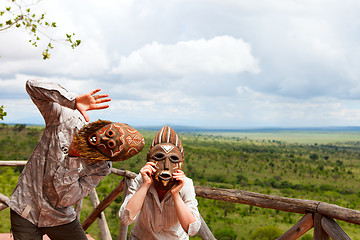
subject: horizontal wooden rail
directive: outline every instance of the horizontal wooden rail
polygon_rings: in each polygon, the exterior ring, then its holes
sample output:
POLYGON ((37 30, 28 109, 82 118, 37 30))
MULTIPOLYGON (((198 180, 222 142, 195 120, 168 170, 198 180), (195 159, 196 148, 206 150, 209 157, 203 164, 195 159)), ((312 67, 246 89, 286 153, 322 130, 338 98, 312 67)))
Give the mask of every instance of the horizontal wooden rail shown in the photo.
POLYGON ((344 221, 351 223, 354 223, 360 225, 360 211, 355 210, 342 207, 333 204, 329 204, 324 202, 320 202, 317 209, 317 212, 323 215, 336 219, 344 221))
POLYGON ((10 199, 8 197, 0 193, 0 202, 4 204, 4 205, 8 205, 5 203, 10 199))
POLYGON ((137 175, 137 174, 130 171, 117 169, 115 168, 111 168, 111 173, 116 175, 121 176, 132 178, 132 179, 136 177, 137 175))
POLYGON ((235 189, 224 189, 195 186, 195 189, 197 196, 205 198, 230 202, 239 203, 256 206, 264 208, 269 208, 288 212, 292 212, 305 214, 309 212, 318 213, 340 220, 360 225, 360 211, 344 208, 339 206, 318 201, 296 199, 276 196, 244 191, 235 189))
POLYGON ((315 212, 320 202, 316 201, 308 200, 295 199, 289 198, 250 192, 234 189, 226 189, 212 188, 199 186, 195 186, 196 195, 205 198, 230 202, 239 203, 261 207, 274 209, 289 212, 293 212, 298 213, 305 214, 309 212, 315 212))
POLYGON ((0 167, 3 166, 23 166, 28 162, 26 161, 14 161, 11 160, 7 161, 0 161, 0 167))

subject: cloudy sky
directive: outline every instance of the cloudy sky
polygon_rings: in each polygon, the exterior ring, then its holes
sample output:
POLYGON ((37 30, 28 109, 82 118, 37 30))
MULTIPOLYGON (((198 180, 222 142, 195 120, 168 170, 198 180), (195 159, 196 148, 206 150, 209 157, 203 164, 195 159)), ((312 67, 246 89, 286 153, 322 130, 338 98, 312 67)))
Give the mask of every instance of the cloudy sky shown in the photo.
MULTIPOLYGON (((58 82, 70 91, 80 94, 99 87, 113 99, 108 110, 92 112, 89 120, 105 119, 128 123, 134 126, 160 126, 166 124, 202 127, 241 128, 263 127, 360 126, 360 2, 356 0, 253 0, 104 0, 44 0, 32 8, 39 12, 46 12, 47 19, 57 23, 57 31, 41 30, 54 38, 63 39, 66 33, 75 33, 82 42, 78 48, 72 49, 61 41, 54 42, 50 60, 42 61, 43 46, 33 47, 29 43, 30 36, 26 32, 16 29, 0 32, 0 105, 4 105, 7 112, 4 122, 13 123, 43 123, 41 116, 25 92, 24 85, 27 79, 40 78, 58 82)), ((43 45, 49 41, 43 36, 43 45)), ((10 2, 2 1, 2 7, 10 2)))

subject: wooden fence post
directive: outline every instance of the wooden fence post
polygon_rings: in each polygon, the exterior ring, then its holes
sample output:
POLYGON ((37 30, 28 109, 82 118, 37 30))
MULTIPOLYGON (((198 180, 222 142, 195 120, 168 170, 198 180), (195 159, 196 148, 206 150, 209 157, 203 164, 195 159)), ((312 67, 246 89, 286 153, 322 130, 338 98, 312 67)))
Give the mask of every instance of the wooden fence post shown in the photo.
POLYGON ((302 217, 299 221, 286 232, 281 236, 278 238, 276 239, 279 240, 296 240, 312 228, 314 224, 313 225, 313 220, 312 213, 308 213, 302 217))
POLYGON ((322 216, 321 223, 322 226, 326 233, 334 240, 351 240, 351 239, 337 223, 335 220, 326 216, 322 216))
POLYGON ((216 240, 216 239, 209 228, 208 227, 201 215, 200 214, 201 222, 201 226, 199 230, 198 234, 202 239, 207 240, 216 240))
MULTIPOLYGON (((102 211, 99 216, 97 220, 101 235, 101 239, 104 240, 110 240, 112 239, 105 216, 104 212, 102 211)), ((98 206, 100 202, 95 188, 93 188, 89 193, 90 199, 92 203, 94 209, 98 206)))
POLYGON ((321 225, 321 223, 322 215, 318 213, 314 213, 314 231, 313 240, 328 240, 330 239, 328 235, 324 230, 321 225))
POLYGON ((103 210, 107 207, 120 195, 123 190, 124 186, 124 178, 118 185, 118 186, 114 188, 112 192, 105 197, 93 211, 83 222, 82 225, 83 229, 86 231, 88 228, 95 220, 103 210))
MULTIPOLYGON (((125 225, 120 222, 119 235, 119 240, 126 240, 127 236, 128 228, 129 227, 125 225)), ((132 179, 128 177, 124 177, 125 181, 124 190, 123 189, 122 203, 123 203, 126 196, 128 192, 128 188, 131 183, 132 179)))
POLYGON ((75 206, 75 210, 77 218, 80 220, 81 210, 82 209, 83 199, 82 199, 78 201, 75 206))

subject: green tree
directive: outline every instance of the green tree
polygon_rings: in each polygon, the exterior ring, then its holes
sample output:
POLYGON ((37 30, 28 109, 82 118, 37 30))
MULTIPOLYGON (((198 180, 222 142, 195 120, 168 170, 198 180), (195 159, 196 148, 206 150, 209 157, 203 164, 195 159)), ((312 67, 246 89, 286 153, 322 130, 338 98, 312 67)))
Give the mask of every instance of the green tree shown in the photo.
MULTIPOLYGON (((27 5, 24 1, 16 0, 8 0, 8 3, 5 9, 0 9, 0 32, 7 30, 11 28, 17 28, 25 30, 29 34, 31 35, 31 39, 28 41, 35 47, 37 47, 40 40, 40 36, 44 36, 48 38, 49 42, 46 48, 42 53, 43 59, 45 60, 50 58, 49 50, 53 48, 53 43, 60 40, 58 39, 54 39, 49 36, 45 33, 45 28, 56 28, 56 22, 49 22, 45 17, 45 13, 35 13, 31 7, 36 7, 34 6, 42 0, 38 0, 35 4, 27 5)), ((68 42, 71 47, 74 48, 78 46, 81 42, 81 40, 73 40, 72 37, 76 34, 66 34, 66 38, 64 40, 68 42)))
POLYGON ((230 213, 236 210, 236 204, 232 202, 218 201, 217 205, 222 209, 224 210, 224 217, 227 217, 227 215, 230 211, 230 213))
POLYGON ((315 154, 310 154, 310 159, 315 161, 316 160, 320 159, 319 158, 318 154, 314 153, 315 154))

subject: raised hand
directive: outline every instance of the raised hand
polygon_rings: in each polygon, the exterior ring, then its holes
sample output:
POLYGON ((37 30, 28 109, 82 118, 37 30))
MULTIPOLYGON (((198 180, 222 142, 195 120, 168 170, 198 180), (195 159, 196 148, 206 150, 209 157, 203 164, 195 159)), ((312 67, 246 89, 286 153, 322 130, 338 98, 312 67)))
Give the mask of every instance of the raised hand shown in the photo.
POLYGON ((111 101, 111 100, 112 99, 108 98, 108 94, 104 94, 94 95, 97 93, 101 91, 101 89, 97 89, 88 93, 80 95, 76 97, 75 106, 78 111, 84 116, 86 122, 90 121, 89 120, 89 117, 87 113, 87 111, 104 109, 109 107, 109 105, 100 105, 100 104, 111 101))
POLYGON ((155 163, 151 162, 147 162, 144 167, 140 170, 140 174, 142 175, 143 183, 144 184, 148 186, 150 186, 151 185, 153 181, 152 176, 156 171, 155 167, 155 163))
POLYGON ((183 171, 179 170, 176 170, 178 171, 173 173, 173 177, 177 182, 170 190, 172 195, 174 195, 180 192, 180 191, 184 185, 184 178, 185 176, 183 171))

